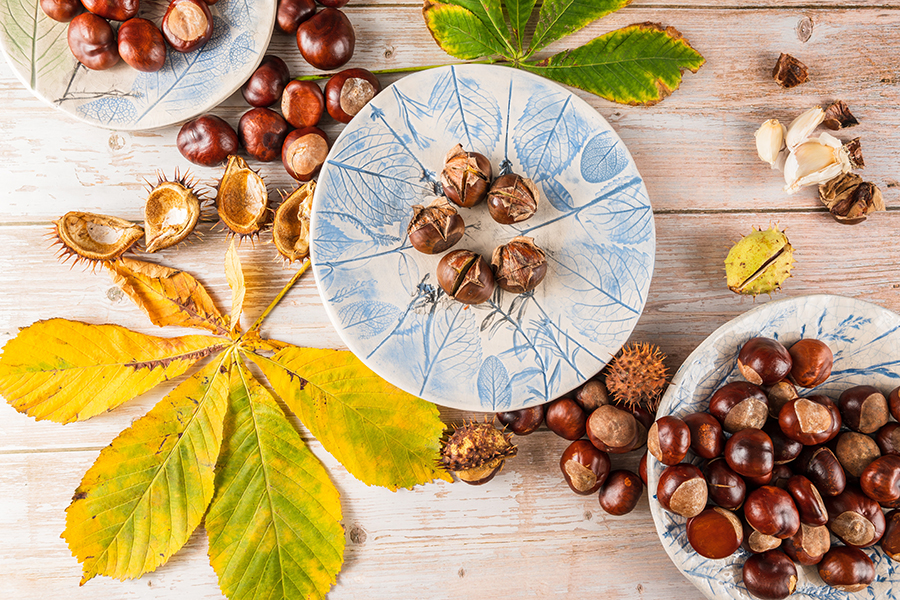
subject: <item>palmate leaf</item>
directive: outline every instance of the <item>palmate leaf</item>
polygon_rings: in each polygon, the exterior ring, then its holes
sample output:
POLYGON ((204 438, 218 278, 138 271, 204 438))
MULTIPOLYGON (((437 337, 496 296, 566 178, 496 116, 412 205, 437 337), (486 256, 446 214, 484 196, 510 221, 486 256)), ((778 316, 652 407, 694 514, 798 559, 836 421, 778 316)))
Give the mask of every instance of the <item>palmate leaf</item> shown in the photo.
POLYGON ((402 391, 381 379, 350 352, 283 345, 271 359, 254 352, 248 356, 259 366, 275 391, 330 453, 353 475, 368 485, 378 485, 394 490, 432 481, 436 478, 450 480, 449 475, 438 469, 440 441, 444 426, 434 405, 402 391))
POLYGON ((240 322, 246 290, 244 278, 239 257, 236 250, 233 237, 226 253, 225 260, 225 272, 228 283, 232 291, 232 303, 230 317, 230 330, 232 334, 240 332, 240 322))
POLYGON ((155 569, 182 547, 201 520, 213 496, 214 471, 222 439, 223 422, 228 400, 230 360, 231 353, 225 353, 172 391, 149 412, 116 437, 103 451, 84 477, 66 511, 66 527, 62 535, 73 554, 83 565, 82 584, 97 575, 106 575, 120 579, 133 578, 155 569))
POLYGON ((62 319, 51 319, 37 322, 24 329, 6 344, 0 357, 0 394, 17 410, 37 419, 66 423, 86 419, 111 409, 149 390, 164 381, 182 374, 196 361, 221 348, 223 340, 207 336, 190 336, 163 338, 141 334, 116 325, 95 325, 62 319))
POLYGON ((551 43, 584 27, 593 21, 618 10, 629 4, 632 0, 544 0, 540 9, 538 19, 530 48, 532 52, 538 51, 551 43))
POLYGON ((615 102, 631 104, 655 104, 679 87, 684 68, 696 72, 705 61, 675 29, 651 23, 643 23, 629 26, 606 34, 574 50, 562 52, 540 62, 523 64, 522 68, 557 81, 579 88, 615 102))
POLYGON ((476 16, 487 28, 491 34, 505 49, 504 53, 515 53, 510 41, 510 30, 503 15, 501 0, 446 0, 446 4, 458 6, 466 9, 476 16))
POLYGON ((269 600, 285 600, 297 598, 323 598, 334 582, 342 564, 345 541, 340 522, 342 516, 338 493, 320 462, 305 445, 268 391, 253 378, 240 362, 236 362, 231 372, 231 385, 223 445, 216 476, 216 492, 205 521, 209 539, 210 562, 218 575, 220 588, 232 600, 257 599, 262 592, 269 600))
POLYGON ((525 29, 535 6, 536 0, 506 0, 505 4, 513 35, 520 53, 525 46, 525 29))
POLYGON ((425 0, 423 14, 431 34, 442 49, 452 56, 467 60, 497 54, 506 55, 511 49, 506 41, 500 41, 474 13, 461 6, 446 4, 425 0))

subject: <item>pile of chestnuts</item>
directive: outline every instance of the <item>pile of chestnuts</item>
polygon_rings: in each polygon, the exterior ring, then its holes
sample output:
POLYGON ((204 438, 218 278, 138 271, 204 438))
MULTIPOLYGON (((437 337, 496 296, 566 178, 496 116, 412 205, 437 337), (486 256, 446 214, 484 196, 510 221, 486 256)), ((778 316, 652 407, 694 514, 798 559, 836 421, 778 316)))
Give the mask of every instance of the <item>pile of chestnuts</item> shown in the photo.
POLYGON ((708 412, 661 417, 649 428, 647 450, 666 467, 659 479, 655 496, 663 508, 686 518, 687 540, 694 550, 708 559, 723 559, 743 547, 752 554, 743 565, 743 583, 752 596, 766 599, 787 598, 796 588, 798 575, 795 563, 817 566, 818 574, 826 584, 848 592, 864 590, 875 578, 874 561, 862 549, 878 544, 891 559, 900 560, 900 512, 892 510, 885 516, 883 509, 900 509, 900 423, 888 421, 900 418, 900 387, 887 394, 871 385, 857 385, 844 390, 836 400, 821 394, 800 395, 797 389, 819 387, 830 375, 834 356, 826 343, 815 339, 802 339, 787 348, 773 338, 755 337, 746 342, 739 351, 736 366, 746 381, 730 381, 711 395, 708 412), (685 461, 691 451, 699 460, 699 466, 685 461), (844 544, 832 546, 832 536, 844 544))
MULTIPOLYGON (((427 207, 415 204, 407 230, 410 245, 425 254, 438 254, 449 249, 462 239, 466 226, 456 207, 471 208, 485 201, 493 219, 502 224, 514 224, 528 219, 536 213, 540 195, 538 189, 530 179, 511 172, 492 180, 491 162, 481 153, 466 151, 459 143, 446 155, 441 173, 441 180, 444 196, 436 198, 427 207)), ((547 268, 545 252, 528 237, 518 236, 494 249, 490 265, 480 254, 468 249, 457 249, 442 257, 437 267, 437 281, 446 294, 465 304, 479 304, 489 299, 497 287, 512 293, 525 293, 534 290, 545 277, 547 268)))

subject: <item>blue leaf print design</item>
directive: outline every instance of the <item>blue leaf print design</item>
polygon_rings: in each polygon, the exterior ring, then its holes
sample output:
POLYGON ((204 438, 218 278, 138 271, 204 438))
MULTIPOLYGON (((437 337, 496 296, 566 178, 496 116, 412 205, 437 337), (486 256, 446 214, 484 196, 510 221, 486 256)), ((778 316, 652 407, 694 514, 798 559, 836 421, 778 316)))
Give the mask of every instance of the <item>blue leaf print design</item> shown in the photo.
POLYGON ((357 301, 341 308, 339 312, 339 318, 344 328, 348 330, 355 330, 354 333, 361 339, 368 339, 381 333, 396 322, 401 312, 399 307, 385 302, 375 301, 357 301))
POLYGON ((392 90, 397 101, 400 119, 406 126, 410 134, 410 139, 417 145, 419 149, 424 149, 430 146, 435 140, 420 133, 419 128, 412 124, 413 117, 420 122, 428 117, 432 109, 427 105, 421 102, 415 100, 400 91, 399 87, 393 85, 392 90))
POLYGON ((507 369, 502 362, 494 355, 490 355, 483 361, 478 375, 477 386, 481 406, 492 411, 502 410, 510 406, 512 395, 512 390, 507 369))
POLYGON ((613 179, 629 166, 627 155, 623 144, 618 141, 612 132, 607 131, 599 134, 586 143, 581 159, 581 169, 582 177, 587 181, 594 183, 601 183, 613 179))
POLYGON ((126 124, 134 121, 137 111, 133 102, 129 98, 123 97, 104 97, 84 104, 76 108, 78 113, 86 118, 95 120, 101 123, 108 125, 126 124))
POLYGON ((241 65, 245 64, 250 61, 255 53, 255 46, 254 37, 251 32, 244 32, 236 38, 229 49, 228 57, 229 61, 233 68, 237 68, 241 65))
POLYGON ((440 124, 438 128, 447 130, 449 139, 459 140, 468 151, 476 151, 489 154, 500 140, 502 116, 500 107, 494 95, 482 89, 477 80, 469 77, 459 76, 456 67, 452 67, 437 79, 427 102, 430 107, 441 107, 430 116, 440 124))
POLYGON ((333 263, 342 264, 352 261, 368 261, 383 255, 385 246, 391 248, 390 252, 398 252, 402 250, 399 243, 401 238, 381 230, 373 229, 357 217, 340 211, 320 210, 316 230, 315 240, 317 253, 316 257, 320 264, 328 264, 333 263))
POLYGON ((473 310, 467 305, 454 301, 452 303, 428 314, 423 328, 424 344, 423 370, 421 374, 422 384, 418 395, 424 394, 426 390, 443 389, 449 386, 459 387, 459 377, 471 377, 476 372, 481 361, 481 342, 473 343, 477 338, 478 324, 473 310), (441 365, 437 370, 436 365, 441 365))
POLYGON ((574 202, 571 195, 562 183, 554 179, 540 181, 539 185, 544 196, 551 205, 557 210, 562 212, 574 209, 574 202))
POLYGON ((618 188, 614 194, 602 194, 581 213, 580 220, 590 228, 595 229, 602 238, 614 243, 626 245, 638 245, 651 238, 653 230, 653 214, 648 200, 641 187, 637 186, 618 188))

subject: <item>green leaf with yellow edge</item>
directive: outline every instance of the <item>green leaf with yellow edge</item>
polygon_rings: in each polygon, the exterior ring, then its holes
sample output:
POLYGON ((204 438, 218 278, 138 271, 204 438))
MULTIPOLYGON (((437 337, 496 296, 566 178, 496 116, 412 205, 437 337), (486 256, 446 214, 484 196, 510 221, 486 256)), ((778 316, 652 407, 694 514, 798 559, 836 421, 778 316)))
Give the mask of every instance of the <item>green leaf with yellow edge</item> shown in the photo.
POLYGON ((630 104, 655 104, 679 87, 683 70, 697 71, 705 61, 674 28, 664 28, 658 24, 644 23, 629 26, 606 34, 577 49, 565 51, 539 62, 522 64, 523 69, 587 91, 612 101, 630 104))
POLYGON ((285 345, 271 359, 253 352, 249 356, 260 367, 274 390, 329 452, 352 474, 366 484, 382 486, 392 490, 407 488, 436 479, 452 480, 446 472, 437 467, 444 426, 434 405, 404 392, 380 378, 350 352, 308 348, 285 345))
POLYGON ((223 422, 228 403, 231 352, 227 352, 180 385, 106 447, 84 477, 66 511, 66 527, 62 535, 83 568, 82 585, 96 575, 105 575, 119 579, 134 578, 155 569, 182 547, 201 520, 213 496, 215 468, 222 440, 223 422))
POLYGON ((524 46, 526 26, 530 18, 537 0, 506 0, 505 5, 516 44, 519 51, 521 52, 524 46))
POLYGON ((233 334, 240 331, 240 319, 246 291, 245 283, 240 261, 233 237, 225 256, 225 272, 227 281, 232 292, 232 304, 230 316, 230 330, 233 334))
POLYGON ((204 287, 191 275, 183 271, 157 264, 130 258, 121 257, 115 261, 105 263, 115 282, 148 316, 153 323, 161 327, 170 325, 202 328, 220 335, 229 335, 229 326, 204 287))
POLYGON ((485 24, 471 11, 459 6, 425 0, 423 12, 428 29, 439 46, 450 55, 462 59, 472 59, 497 54, 504 54, 510 52, 508 42, 499 40, 485 24))
POLYGON ((7 342, 0 357, 0 394, 17 410, 38 419, 66 423, 86 419, 111 409, 147 391, 162 382, 182 374, 199 359, 223 347, 221 339, 199 335, 170 338, 161 338, 138 333, 116 325, 95 325, 58 318, 33 323, 7 342))
POLYGON ((495 40, 503 46, 505 53, 514 53, 509 26, 504 18, 501 0, 446 0, 445 4, 461 7, 471 12, 483 23, 495 40))
POLYGON ((263 596, 269 600, 324 599, 342 566, 345 541, 340 523, 342 516, 339 494, 321 463, 306 446, 268 391, 256 381, 239 361, 233 367, 223 443, 216 475, 216 492, 205 520, 209 541, 210 562, 218 576, 220 588, 230 600, 251 600, 263 596))
POLYGON ((530 49, 532 53, 538 51, 553 42, 579 30, 595 20, 620 9, 629 4, 632 0, 543 0, 531 44, 530 49))

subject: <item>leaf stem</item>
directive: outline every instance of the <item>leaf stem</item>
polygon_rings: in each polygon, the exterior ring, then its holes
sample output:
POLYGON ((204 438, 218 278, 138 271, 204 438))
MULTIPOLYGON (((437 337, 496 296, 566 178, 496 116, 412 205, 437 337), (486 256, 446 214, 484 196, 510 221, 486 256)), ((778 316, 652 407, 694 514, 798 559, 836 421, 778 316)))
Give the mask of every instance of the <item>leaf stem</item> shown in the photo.
POLYGON ((248 334, 258 330, 264 320, 293 286, 308 269, 312 265, 308 256, 299 269, 290 280, 276 296, 269 305, 257 319, 247 332, 248 334))
MULTIPOLYGON (((417 72, 435 68, 458 65, 479 64, 505 64, 509 61, 489 58, 488 59, 458 63, 449 63, 437 65, 417 66, 377 70, 371 72, 376 75, 410 72, 417 72)), ((328 79, 335 74, 325 73, 324 74, 301 76, 293 78, 298 81, 312 81, 328 79)))

